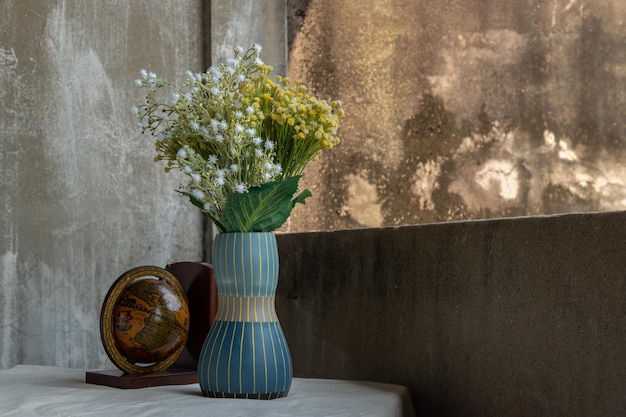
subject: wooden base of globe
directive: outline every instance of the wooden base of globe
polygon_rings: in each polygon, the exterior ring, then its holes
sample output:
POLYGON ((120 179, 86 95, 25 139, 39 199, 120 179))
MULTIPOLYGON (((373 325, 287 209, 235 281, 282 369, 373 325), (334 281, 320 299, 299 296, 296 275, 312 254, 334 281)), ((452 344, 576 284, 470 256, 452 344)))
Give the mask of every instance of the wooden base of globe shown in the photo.
POLYGON ((196 369, 178 369, 173 368, 163 371, 149 372, 138 374, 128 374, 118 370, 92 371, 86 372, 86 383, 101 385, 124 389, 134 389, 159 386, 172 385, 184 385, 198 383, 197 374, 196 369))
POLYGON ((247 394, 231 393, 217 392, 201 390, 205 396, 212 398, 220 398, 243 399, 247 399, 270 400, 285 397, 287 396, 289 391, 274 392, 266 393, 251 393, 247 394))

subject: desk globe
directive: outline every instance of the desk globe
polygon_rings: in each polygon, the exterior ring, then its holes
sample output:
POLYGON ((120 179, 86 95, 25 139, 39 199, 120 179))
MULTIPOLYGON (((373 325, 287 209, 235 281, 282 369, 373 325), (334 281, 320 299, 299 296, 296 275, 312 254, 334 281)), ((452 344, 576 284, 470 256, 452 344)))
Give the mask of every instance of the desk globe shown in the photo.
POLYGON ((104 347, 111 361, 122 371, 132 374, 166 370, 176 360, 184 348, 187 341, 190 317, 186 292, 178 280, 166 270, 156 267, 138 267, 127 272, 115 281, 105 299, 101 315, 101 334, 104 347))

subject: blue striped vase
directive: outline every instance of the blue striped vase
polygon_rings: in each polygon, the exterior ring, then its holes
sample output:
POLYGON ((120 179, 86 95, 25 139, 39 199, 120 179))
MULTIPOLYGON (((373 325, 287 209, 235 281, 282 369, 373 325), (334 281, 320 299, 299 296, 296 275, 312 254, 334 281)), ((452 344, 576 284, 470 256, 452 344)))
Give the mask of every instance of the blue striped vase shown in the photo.
POLYGON ((275 310, 275 293, 278 281, 279 260, 275 234, 269 232, 254 233, 221 233, 215 237, 213 249, 213 264, 218 291, 218 310, 215 320, 203 345, 198 362, 198 378, 203 394, 209 397, 230 398, 270 399, 287 396, 292 380, 292 366, 290 353, 275 310))

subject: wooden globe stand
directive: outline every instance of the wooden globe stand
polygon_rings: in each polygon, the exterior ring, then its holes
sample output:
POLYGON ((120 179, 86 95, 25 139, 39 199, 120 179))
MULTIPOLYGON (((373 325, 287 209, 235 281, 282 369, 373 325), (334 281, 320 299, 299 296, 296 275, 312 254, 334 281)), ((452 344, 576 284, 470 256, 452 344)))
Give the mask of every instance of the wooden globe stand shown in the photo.
POLYGON ((217 290, 211 265, 205 263, 189 262, 180 262, 168 265, 165 269, 150 266, 131 269, 117 279, 110 289, 103 304, 100 321, 101 336, 106 353, 118 369, 116 370, 90 371, 86 373, 86 383, 129 389, 168 385, 180 385, 197 383, 196 367, 200 349, 214 319, 217 309, 217 290), (154 277, 165 281, 184 295, 188 304, 190 321, 186 342, 166 359, 157 363, 142 366, 127 360, 117 347, 114 339, 112 314, 118 299, 128 286, 139 279, 147 276, 154 277))

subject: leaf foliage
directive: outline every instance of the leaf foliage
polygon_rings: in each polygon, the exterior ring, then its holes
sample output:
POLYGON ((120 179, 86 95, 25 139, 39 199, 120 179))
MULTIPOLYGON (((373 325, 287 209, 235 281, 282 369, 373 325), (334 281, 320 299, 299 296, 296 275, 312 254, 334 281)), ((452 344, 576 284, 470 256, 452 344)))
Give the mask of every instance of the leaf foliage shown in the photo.
POLYGON ((218 226, 221 232, 270 232, 282 226, 286 221, 297 203, 305 204, 305 199, 313 195, 310 191, 305 189, 294 198, 293 195, 298 191, 298 185, 301 175, 297 175, 250 188, 246 193, 233 193, 229 196, 223 211, 221 221, 223 229, 218 226))

